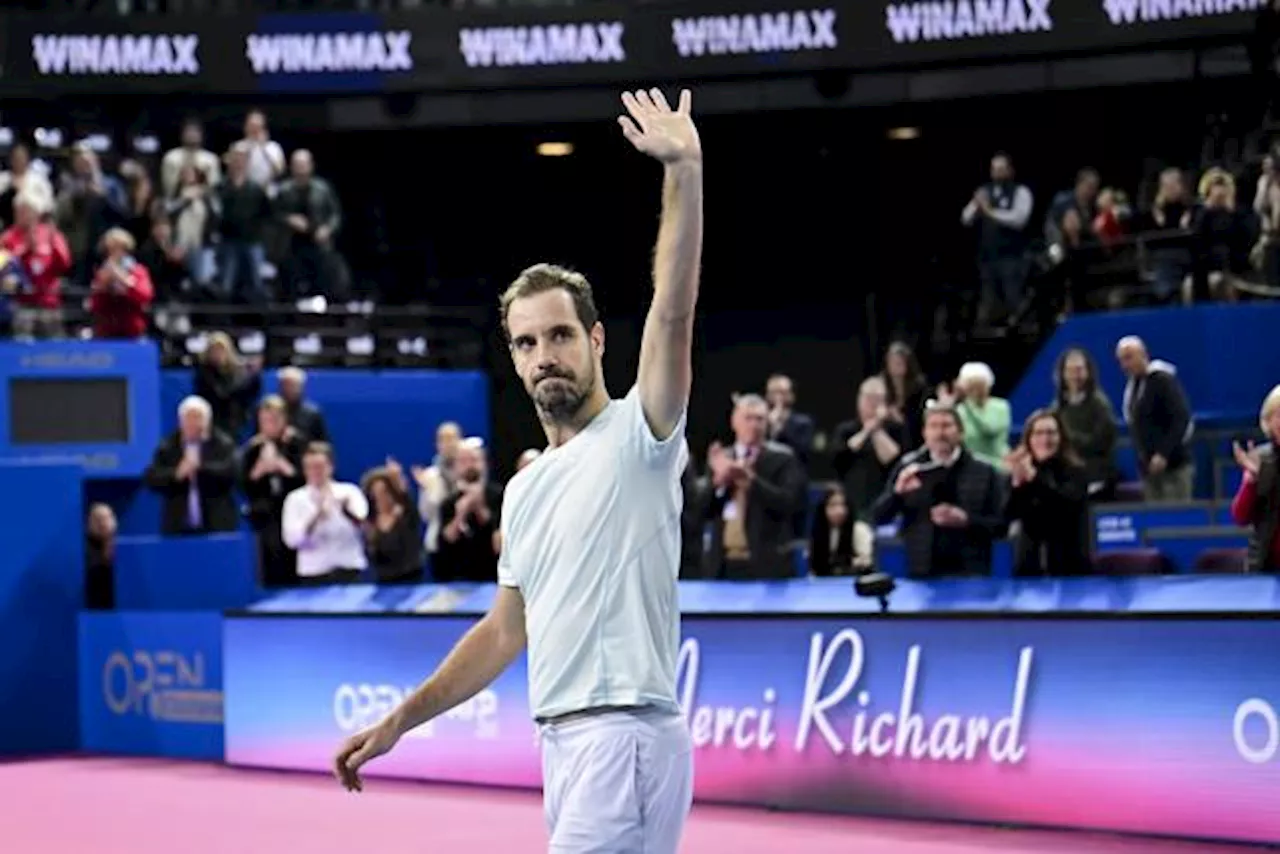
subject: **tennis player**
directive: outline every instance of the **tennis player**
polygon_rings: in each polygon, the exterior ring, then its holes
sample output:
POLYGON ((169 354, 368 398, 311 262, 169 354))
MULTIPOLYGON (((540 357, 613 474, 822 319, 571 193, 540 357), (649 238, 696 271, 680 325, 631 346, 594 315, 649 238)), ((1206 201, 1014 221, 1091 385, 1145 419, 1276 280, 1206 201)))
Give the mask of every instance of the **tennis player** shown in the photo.
POLYGON ((548 439, 548 450, 511 479, 501 513, 502 545, 497 596, 492 610, 465 635, 435 673, 381 723, 345 741, 335 759, 335 774, 349 790, 361 790, 360 767, 390 750, 403 734, 470 698, 494 680, 528 646, 529 699, 541 735, 546 815, 554 854, 675 854, 692 797, 692 747, 676 694, 679 612, 676 582, 680 555, 681 475, 689 456, 684 434, 691 379, 691 344, 703 231, 702 157, 699 137, 691 117, 691 94, 684 90, 674 111, 658 89, 623 94, 622 132, 636 149, 659 160, 664 168, 662 211, 653 265, 654 295, 644 329, 637 383, 623 399, 611 399, 603 380, 604 333, 587 279, 576 273, 543 263, 525 270, 501 297, 502 316, 516 370, 532 398, 548 439))

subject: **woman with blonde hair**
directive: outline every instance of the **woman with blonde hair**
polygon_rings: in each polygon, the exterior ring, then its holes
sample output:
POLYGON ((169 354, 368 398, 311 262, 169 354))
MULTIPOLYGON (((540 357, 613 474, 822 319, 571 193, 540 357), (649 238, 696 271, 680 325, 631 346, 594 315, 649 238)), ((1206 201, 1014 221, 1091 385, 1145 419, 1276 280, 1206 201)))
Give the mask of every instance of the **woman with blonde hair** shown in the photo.
POLYGON ((249 419, 248 415, 261 392, 261 378, 257 363, 241 358, 234 342, 227 333, 219 331, 210 334, 195 370, 194 392, 209 402, 213 410, 214 426, 233 437, 239 437, 249 419))
POLYGON ((1239 525, 1252 527, 1248 553, 1248 568, 1252 571, 1280 572, 1280 468, 1277 463, 1276 447, 1280 440, 1280 385, 1276 385, 1265 397, 1260 412, 1260 425, 1267 440, 1266 444, 1256 448, 1252 442, 1244 446, 1237 442, 1233 444, 1234 458, 1243 471, 1243 479, 1230 507, 1233 520, 1239 525))
POLYGON ((148 325, 147 311, 153 299, 154 291, 149 271, 133 257, 136 246, 133 236, 121 228, 112 228, 104 234, 99 244, 104 259, 92 278, 90 304, 95 338, 104 339, 139 338, 145 335, 148 325))

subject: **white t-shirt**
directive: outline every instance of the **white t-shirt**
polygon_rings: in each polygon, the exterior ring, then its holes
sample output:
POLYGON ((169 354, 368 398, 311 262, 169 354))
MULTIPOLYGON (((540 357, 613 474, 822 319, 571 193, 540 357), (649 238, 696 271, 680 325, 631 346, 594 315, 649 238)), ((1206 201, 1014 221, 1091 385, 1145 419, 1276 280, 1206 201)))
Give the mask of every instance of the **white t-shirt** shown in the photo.
POLYGON ((315 577, 337 569, 365 569, 367 562, 362 535, 359 527, 341 509, 345 502, 357 518, 363 520, 368 517, 369 509, 366 497, 357 484, 334 482, 329 486, 333 499, 333 510, 308 534, 307 527, 317 514, 320 504, 320 496, 316 489, 306 485, 294 490, 286 496, 282 516, 282 537, 287 546, 297 551, 297 573, 299 577, 315 577))
POLYGON ((563 445, 547 451, 512 478, 505 491, 501 519, 503 545, 498 568, 498 583, 519 589, 525 598, 530 700, 534 717, 544 718, 602 706, 650 705, 677 711, 676 664, 680 640, 677 586, 683 495, 679 481, 688 457, 683 414, 670 438, 658 442, 645 420, 636 387, 624 399, 612 401, 583 431, 563 445))

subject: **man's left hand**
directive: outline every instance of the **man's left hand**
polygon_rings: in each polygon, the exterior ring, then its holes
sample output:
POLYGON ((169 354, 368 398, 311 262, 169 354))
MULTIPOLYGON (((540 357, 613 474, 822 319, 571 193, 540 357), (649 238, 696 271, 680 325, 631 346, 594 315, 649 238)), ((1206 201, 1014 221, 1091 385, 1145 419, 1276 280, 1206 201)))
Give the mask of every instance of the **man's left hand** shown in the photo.
POLYGON ((939 504, 931 509, 931 521, 939 527, 960 528, 968 525, 968 517, 966 512, 957 506, 949 504, 939 504))
POLYGON ((624 135, 638 150, 668 165, 701 162, 702 155, 699 136, 691 117, 691 92, 682 89, 677 109, 672 111, 660 89, 654 88, 647 91, 623 92, 622 101, 629 116, 620 116, 618 120, 624 135))

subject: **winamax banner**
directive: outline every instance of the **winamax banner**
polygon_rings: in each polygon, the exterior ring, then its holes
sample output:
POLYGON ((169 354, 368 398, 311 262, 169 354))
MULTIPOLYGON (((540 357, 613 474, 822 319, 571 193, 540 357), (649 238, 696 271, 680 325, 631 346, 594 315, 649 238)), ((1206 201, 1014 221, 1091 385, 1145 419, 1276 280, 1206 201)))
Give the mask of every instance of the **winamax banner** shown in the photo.
MULTIPOLYGON (((1266 842, 1280 842, 1280 720, 1280 670, 1275 661, 1280 625, 1276 620, 980 618, 976 619, 885 618, 879 619, 687 618, 679 662, 678 694, 696 746, 695 796, 708 801, 924 818, 1031 824, 1266 842)), ((224 627, 225 758, 235 765, 326 772, 340 739, 380 720, 434 668, 472 621, 453 617, 275 617, 229 618, 224 627)), ((394 752, 369 766, 369 775, 512 786, 540 786, 540 766, 522 659, 475 699, 409 734, 394 752)))
POLYGON ((230 94, 270 92, 415 91, 592 83, 611 85, 838 68, 863 69, 912 64, 974 61, 1063 52, 1085 53, 1247 33, 1263 0, 912 0, 825 4, 819 0, 745 1, 625 6, 594 4, 578 9, 542 9, 457 12, 435 8, 388 14, 355 13, 98 19, 15 15, 3 20, 5 60, 0 88, 25 93, 213 92, 230 94))

